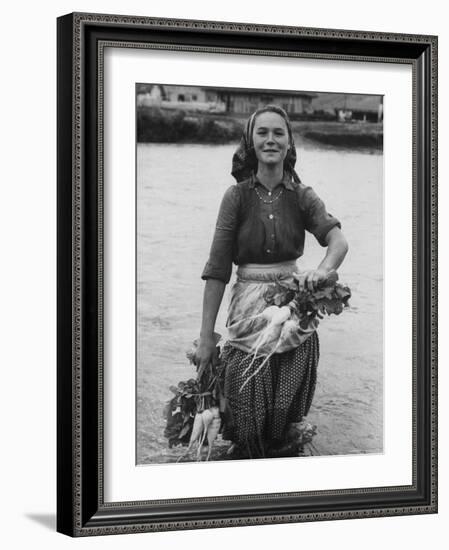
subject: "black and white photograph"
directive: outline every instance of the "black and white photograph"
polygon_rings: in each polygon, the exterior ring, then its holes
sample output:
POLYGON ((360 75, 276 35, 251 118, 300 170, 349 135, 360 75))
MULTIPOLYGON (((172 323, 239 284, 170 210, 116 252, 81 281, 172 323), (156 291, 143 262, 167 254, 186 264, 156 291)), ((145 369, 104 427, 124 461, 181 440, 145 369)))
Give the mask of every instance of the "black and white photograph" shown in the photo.
POLYGON ((449 304, 449 247, 438 245, 438 235, 449 235, 449 154, 449 101, 449 36, 445 3, 378 1, 368 9, 356 0, 311 2, 171 0, 165 2, 98 0, 82 3, 63 0, 56 3, 7 3, 3 30, 2 88, 2 301, 2 545, 5 549, 86 550, 272 550, 282 545, 309 549, 388 550, 397 540, 404 550, 440 550, 449 525, 448 420, 449 304))
MULTIPOLYGON (((424 540, 434 524, 423 516, 438 513, 437 367, 438 357, 437 261, 438 37, 427 29, 409 29, 401 17, 388 28, 377 18, 378 30, 350 24, 350 10, 336 27, 321 9, 313 27, 305 21, 277 23, 274 9, 261 21, 238 21, 207 20, 207 9, 200 18, 70 12, 57 19, 57 485, 57 532, 74 537, 152 533, 156 538, 177 530, 184 546, 191 531, 238 527, 262 528, 268 534, 274 524, 302 524, 291 538, 312 545, 354 540, 383 545, 371 536, 386 519, 402 533, 410 515, 425 528, 421 537, 408 537, 407 545, 424 540), (363 525, 351 534, 346 530, 347 519, 363 519, 363 525)), ((281 539, 274 534, 270 547, 281 539)))
POLYGON ((301 90, 224 88, 144 82, 136 84, 136 427, 136 465, 208 461, 302 458, 311 461, 320 457, 384 453, 384 258, 383 96, 301 90))

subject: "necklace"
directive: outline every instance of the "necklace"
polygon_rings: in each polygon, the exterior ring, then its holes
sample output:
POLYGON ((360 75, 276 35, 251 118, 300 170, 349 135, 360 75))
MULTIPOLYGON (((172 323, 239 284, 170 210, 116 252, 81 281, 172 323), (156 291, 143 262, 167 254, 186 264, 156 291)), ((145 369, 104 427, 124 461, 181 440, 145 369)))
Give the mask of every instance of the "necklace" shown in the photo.
MULTIPOLYGON (((265 204, 271 204, 278 200, 283 193, 284 192, 284 188, 281 189, 281 190, 276 197, 271 200, 264 200, 264 199, 260 194, 257 188, 258 187, 254 187, 256 193, 261 202, 262 202, 265 204)), ((271 192, 267 193, 271 196, 271 192)))

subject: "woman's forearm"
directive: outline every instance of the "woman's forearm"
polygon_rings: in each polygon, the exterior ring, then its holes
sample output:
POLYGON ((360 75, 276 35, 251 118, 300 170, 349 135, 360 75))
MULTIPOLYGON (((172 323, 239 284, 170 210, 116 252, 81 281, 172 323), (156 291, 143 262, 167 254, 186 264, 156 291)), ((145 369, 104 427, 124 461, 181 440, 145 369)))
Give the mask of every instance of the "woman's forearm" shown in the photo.
POLYGON ((212 337, 218 312, 220 307, 226 284, 220 280, 211 278, 206 280, 203 298, 203 309, 201 331, 200 336, 205 338, 212 337))
POLYGON ((323 269, 327 271, 330 271, 339 267, 343 261, 348 251, 348 244, 342 232, 336 227, 329 232, 327 238, 327 243, 328 245, 326 255, 318 267, 318 269, 323 269))

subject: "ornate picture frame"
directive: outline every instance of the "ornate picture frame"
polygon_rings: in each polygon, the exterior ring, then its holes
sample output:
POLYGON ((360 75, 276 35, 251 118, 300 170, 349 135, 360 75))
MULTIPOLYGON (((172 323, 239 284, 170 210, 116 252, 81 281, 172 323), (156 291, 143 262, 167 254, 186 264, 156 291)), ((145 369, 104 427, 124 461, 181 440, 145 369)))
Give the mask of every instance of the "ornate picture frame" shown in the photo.
POLYGON ((265 524, 430 513, 437 513, 437 37, 432 36, 258 25, 233 23, 76 13, 58 18, 58 228, 58 482, 57 531, 72 536, 80 536, 265 524), (199 497, 155 498, 149 486, 146 500, 105 501, 104 446, 105 409, 104 312, 105 306, 104 227, 104 54, 107 47, 131 50, 153 49, 170 51, 218 53, 225 56, 248 55, 257 58, 298 58, 314 60, 407 65, 412 69, 412 210, 413 253, 412 258, 412 335, 411 350, 412 392, 412 484, 285 492, 264 492, 224 496, 209 494, 199 497))

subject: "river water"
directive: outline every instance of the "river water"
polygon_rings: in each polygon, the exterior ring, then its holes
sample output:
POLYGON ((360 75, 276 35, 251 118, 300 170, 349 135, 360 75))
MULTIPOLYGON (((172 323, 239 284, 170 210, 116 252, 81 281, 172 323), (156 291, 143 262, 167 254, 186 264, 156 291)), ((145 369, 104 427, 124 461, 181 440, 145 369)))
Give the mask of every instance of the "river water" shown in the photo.
MULTIPOLYGON (((181 448, 169 450, 163 434, 164 424, 162 409, 171 396, 169 386, 196 376, 194 369, 186 360, 185 353, 199 333, 204 283, 200 276, 208 255, 219 205, 224 192, 233 182, 230 172, 230 162, 236 145, 160 144, 138 144, 137 152, 137 464, 175 461, 182 452, 181 448)), ((314 444, 320 455, 339 455, 383 452, 383 156, 377 152, 324 148, 298 139, 298 172, 303 182, 311 186, 325 202, 328 210, 340 219, 350 247, 349 253, 339 272, 341 282, 350 286, 353 294, 349 308, 338 317, 332 316, 322 320, 319 329, 321 352, 316 393, 307 419, 318 426, 314 444)), ((325 252, 311 235, 307 235, 304 255, 300 260, 300 268, 316 267, 325 252)), ((228 285, 216 326, 217 333, 226 334, 225 325, 228 285)))

